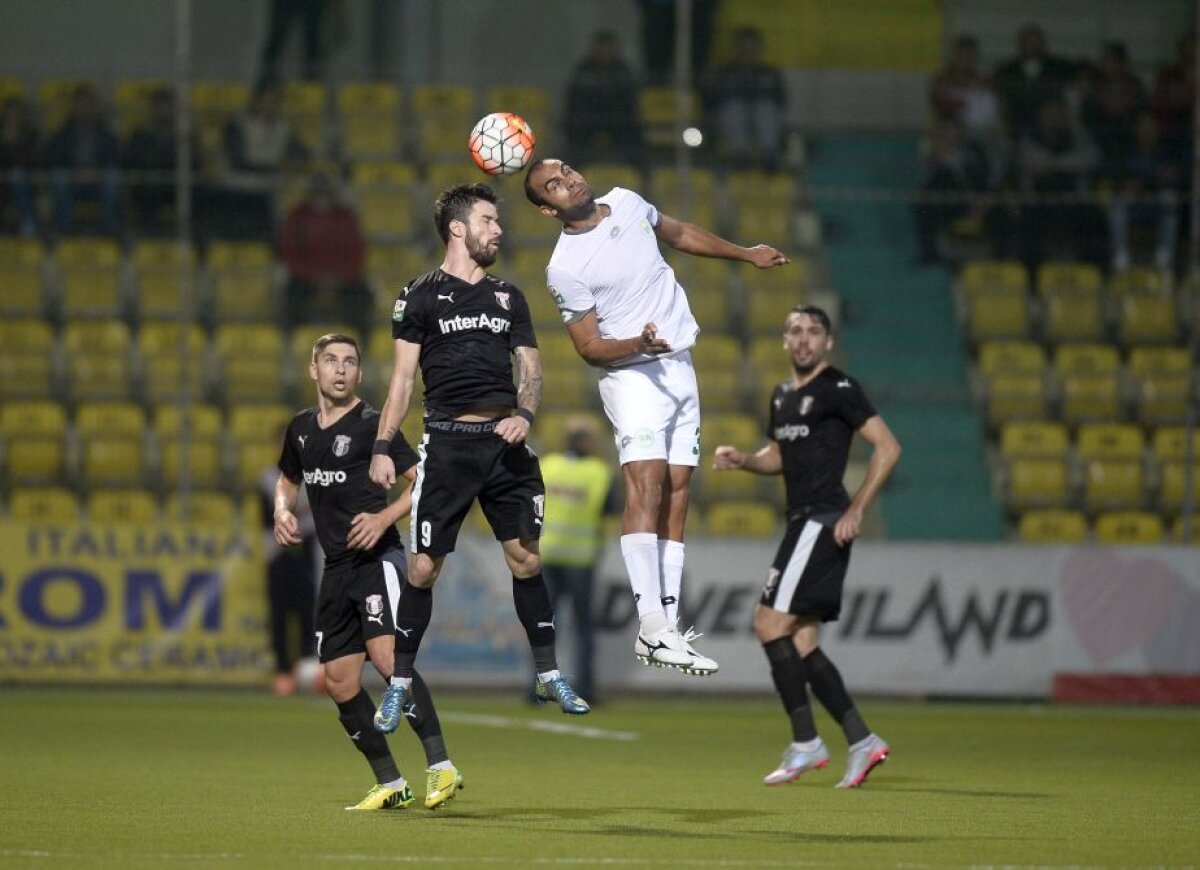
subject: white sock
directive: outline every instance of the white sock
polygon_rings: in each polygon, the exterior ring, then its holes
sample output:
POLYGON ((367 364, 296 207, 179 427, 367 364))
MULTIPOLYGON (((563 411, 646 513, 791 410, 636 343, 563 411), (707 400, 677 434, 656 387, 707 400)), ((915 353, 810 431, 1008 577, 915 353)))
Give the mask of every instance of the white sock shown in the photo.
POLYGON ((547 683, 560 676, 560 671, 556 669, 546 672, 541 672, 537 673, 538 679, 541 683, 547 683))
POLYGON ((624 534, 621 538, 621 547, 643 632, 653 633, 666 627, 666 618, 662 607, 657 535, 653 533, 624 534))
POLYGON ((430 769, 438 770, 453 769, 453 765, 448 758, 447 760, 440 762, 431 765, 430 769))
POLYGON ((401 790, 408 784, 402 775, 400 778, 387 783, 383 783, 384 786, 395 790, 401 790))
POLYGON ((668 624, 673 626, 677 622, 685 555, 685 545, 681 542, 659 539, 658 547, 661 577, 661 599, 668 624))
POLYGON ((390 685, 397 685, 405 688, 411 690, 413 680, 410 676, 409 678, 392 676, 389 680, 390 685))

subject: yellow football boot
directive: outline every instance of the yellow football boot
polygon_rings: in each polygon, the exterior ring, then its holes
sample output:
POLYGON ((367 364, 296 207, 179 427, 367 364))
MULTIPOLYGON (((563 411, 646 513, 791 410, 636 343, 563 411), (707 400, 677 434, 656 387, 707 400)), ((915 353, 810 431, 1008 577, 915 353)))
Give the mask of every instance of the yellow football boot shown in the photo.
POLYGON ((365 811, 391 809, 401 809, 412 803, 414 799, 411 789, 407 783, 398 789, 380 784, 375 785, 359 803, 344 809, 352 811, 365 811))

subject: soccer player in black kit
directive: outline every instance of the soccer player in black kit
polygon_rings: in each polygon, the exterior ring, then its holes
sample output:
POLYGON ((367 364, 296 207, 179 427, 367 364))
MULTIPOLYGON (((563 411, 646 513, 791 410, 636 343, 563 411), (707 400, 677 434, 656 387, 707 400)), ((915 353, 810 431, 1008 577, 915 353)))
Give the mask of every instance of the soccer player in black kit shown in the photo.
POLYGON ((381 411, 370 476, 378 484, 391 487, 396 475, 389 444, 409 410, 418 364, 425 384, 425 419, 411 509, 411 569, 397 608, 396 668, 375 718, 376 727, 386 733, 395 729, 402 708, 413 689, 413 665, 432 612, 432 590, 446 555, 454 550, 460 525, 477 497, 512 573, 515 610, 529 640, 537 673, 534 690, 539 702, 555 700, 566 714, 588 714, 589 708, 558 670, 555 655, 554 611, 541 571, 538 543, 544 514, 545 489, 537 457, 524 442, 541 400, 542 372, 527 302, 519 289, 485 272, 495 260, 501 233, 495 193, 485 184, 468 184, 446 188, 435 203, 434 223, 447 251, 440 267, 411 281, 401 292, 392 315, 395 357, 388 397, 381 411), (512 359, 516 356, 519 384, 514 388, 512 359))
MULTIPOLYGON (((361 380, 360 351, 353 337, 331 333, 315 341, 309 372, 317 387, 317 406, 299 412, 286 429, 274 499, 274 539, 283 547, 300 543, 299 526, 294 512, 301 483, 305 485, 317 534, 326 556, 315 621, 318 657, 325 667, 326 690, 337 705, 342 726, 377 775, 377 785, 352 810, 375 810, 405 807, 413 801, 412 791, 398 770, 384 738, 373 729, 374 704, 361 685, 361 671, 367 655, 386 681, 394 668, 394 614, 405 571, 403 545, 394 524, 410 510, 408 490, 389 506, 385 490, 368 480, 368 473, 379 412, 354 394, 361 380)), ((403 712, 424 746, 428 763, 425 807, 434 810, 453 797, 463 781, 449 759, 432 697, 421 678, 415 675, 413 697, 403 712)), ((399 433, 388 444, 389 457, 409 480, 418 457, 399 433)))
POLYGON ((805 771, 826 766, 830 753, 816 731, 808 694, 808 687, 843 730, 849 746, 847 769, 838 788, 857 788, 889 754, 889 745, 868 729, 843 683, 839 671, 819 647, 820 624, 838 619, 852 542, 859 533, 863 515, 900 459, 900 446, 857 382, 825 361, 834 344, 830 318, 821 308, 806 305, 793 308, 787 317, 783 345, 790 357, 794 376, 776 387, 771 398, 766 445, 750 455, 728 444, 715 448, 715 470, 743 469, 760 474, 783 474, 787 505, 787 528, 754 615, 754 628, 770 663, 773 680, 792 724, 793 738, 778 767, 763 779, 766 785, 780 785, 797 779, 805 771), (864 482, 852 500, 842 482, 855 431, 862 435, 873 448, 864 482))

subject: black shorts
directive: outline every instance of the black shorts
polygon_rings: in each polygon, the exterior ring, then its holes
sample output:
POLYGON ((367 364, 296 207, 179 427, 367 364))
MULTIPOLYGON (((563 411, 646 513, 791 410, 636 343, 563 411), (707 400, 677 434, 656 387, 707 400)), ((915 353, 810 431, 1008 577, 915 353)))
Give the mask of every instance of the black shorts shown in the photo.
POLYGON ((453 552, 461 525, 476 497, 497 540, 535 540, 540 537, 544 510, 545 488, 537 456, 525 443, 509 444, 493 432, 495 422, 475 423, 427 420, 425 434, 418 448, 420 459, 413 488, 410 545, 413 552, 438 557, 453 552))
POLYGON ((322 579, 318 598, 315 625, 318 659, 322 663, 366 651, 366 641, 381 636, 395 634, 395 610, 406 575, 405 554, 399 550, 390 550, 377 559, 369 558, 347 566, 327 569, 322 579))
POLYGON ((840 546, 835 541, 832 527, 805 518, 789 521, 784 537, 777 552, 760 600, 761 604, 780 612, 803 616, 818 616, 822 622, 836 621, 840 613, 844 581, 849 563, 851 544, 840 546))

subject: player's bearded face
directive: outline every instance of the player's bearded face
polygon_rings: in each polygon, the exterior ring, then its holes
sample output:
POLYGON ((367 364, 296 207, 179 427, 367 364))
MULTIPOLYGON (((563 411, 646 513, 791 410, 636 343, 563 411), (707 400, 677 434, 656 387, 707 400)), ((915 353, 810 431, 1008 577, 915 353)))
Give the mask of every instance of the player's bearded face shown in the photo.
POLYGON ((476 264, 483 268, 491 266, 495 261, 498 253, 499 239, 494 237, 486 240, 482 235, 477 235, 468 224, 465 234, 464 241, 468 254, 476 264))
POLYGON ((803 376, 809 374, 819 366, 832 348, 833 339, 820 322, 807 315, 794 315, 789 318, 783 344, 791 357, 793 367, 797 374, 803 376))

